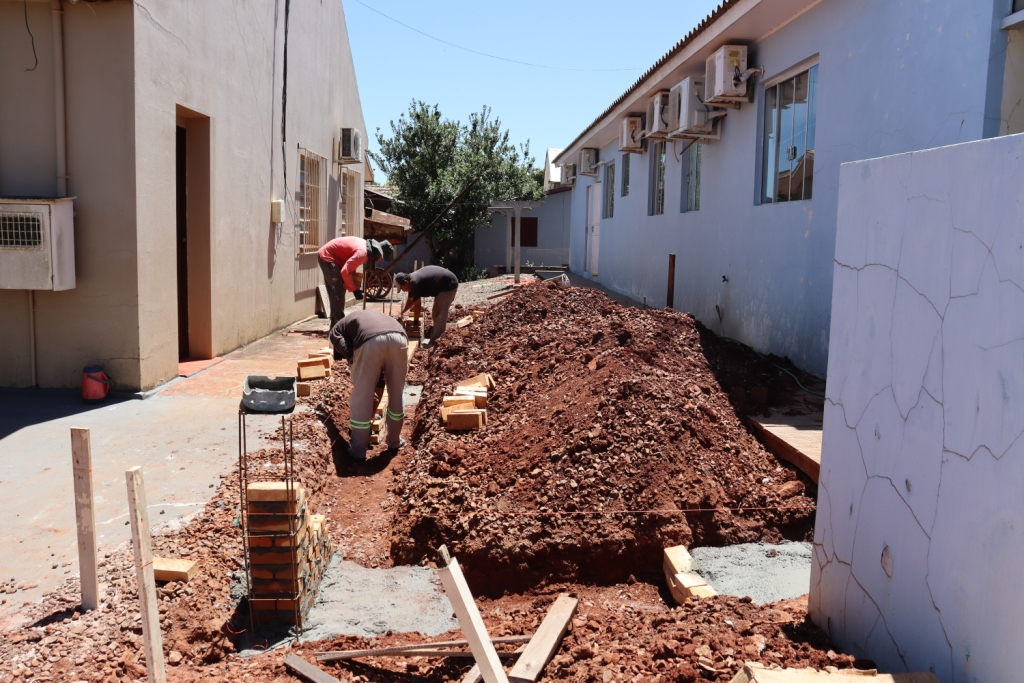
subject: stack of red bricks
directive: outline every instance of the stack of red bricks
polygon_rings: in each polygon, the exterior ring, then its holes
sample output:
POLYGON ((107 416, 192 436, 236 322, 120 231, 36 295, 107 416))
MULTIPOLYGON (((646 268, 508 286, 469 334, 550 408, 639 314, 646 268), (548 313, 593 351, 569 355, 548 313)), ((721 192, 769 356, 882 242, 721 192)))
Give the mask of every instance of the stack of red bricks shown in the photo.
POLYGON ((250 579, 252 588, 250 606, 260 623, 274 618, 301 626, 312 605, 332 553, 324 515, 309 515, 305 490, 301 486, 280 481, 250 483, 246 491, 250 579))

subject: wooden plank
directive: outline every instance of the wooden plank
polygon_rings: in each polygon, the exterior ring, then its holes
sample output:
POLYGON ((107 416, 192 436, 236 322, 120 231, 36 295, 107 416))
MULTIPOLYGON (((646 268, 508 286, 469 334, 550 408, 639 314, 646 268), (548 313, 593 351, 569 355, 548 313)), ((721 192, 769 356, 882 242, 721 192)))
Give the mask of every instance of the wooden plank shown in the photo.
POLYGON ((545 666, 554 656, 570 626, 578 604, 578 599, 563 594, 559 596, 546 615, 540 626, 509 674, 509 683, 535 683, 539 678, 545 666))
POLYGON ((771 669, 754 662, 746 662, 730 683, 938 683, 937 677, 929 672, 920 672, 889 674, 880 674, 873 670, 866 671, 850 670, 820 671, 812 669, 771 669))
POLYGON ((99 589, 97 563, 97 548, 93 496, 90 430, 85 428, 71 428, 73 483, 77 529, 77 538, 81 586, 81 603, 83 611, 91 610, 97 608, 99 603, 99 589))
POLYGON ((412 361, 411 360, 419 346, 420 342, 419 340, 410 339, 408 343, 408 360, 412 361))
POLYGON ((456 559, 447 557, 447 549, 442 546, 441 551, 442 557, 447 559, 447 566, 437 570, 446 594, 452 604, 461 627, 480 670, 485 683, 509 683, 491 639, 456 559))
MULTIPOLYGON (((483 679, 478 665, 474 664, 472 668, 470 669, 460 683, 482 683, 483 679)), ((525 650, 526 646, 525 644, 517 648, 513 654, 520 654, 525 650)))
MULTIPOLYGON (((381 656, 430 648, 455 647, 464 647, 469 644, 467 640, 452 640, 446 641, 429 642, 383 648, 358 650, 325 652, 315 655, 318 662, 336 661, 360 657, 381 656)), ((527 643, 533 636, 530 635, 495 637, 490 641, 496 644, 527 643)))
POLYGON ((155 580, 163 582, 174 581, 186 582, 195 576, 198 570, 198 564, 195 560, 153 557, 153 568, 155 580))
POLYGON ((456 383, 456 387, 478 387, 486 389, 492 387, 493 380, 488 374, 484 373, 456 383))
POLYGON ((822 440, 822 414, 788 416, 774 412, 770 418, 749 418, 751 424, 761 436, 767 449, 779 458, 792 464, 802 471, 816 484, 819 478, 822 440))
POLYGON ((509 290, 497 293, 486 297, 489 300, 494 299, 512 294, 516 289, 509 289, 509 290))
POLYGON ((297 370, 297 375, 300 381, 307 381, 313 379, 320 379, 329 376, 329 369, 325 367, 320 361, 312 365, 298 365, 297 370))
POLYGON ((132 536, 132 541, 137 581, 137 590, 141 608, 144 648, 149 683, 167 683, 164 662, 154 575, 151 539, 148 523, 148 514, 141 466, 136 466, 126 471, 126 480, 132 536))
POLYGON ((453 396, 444 396, 442 399, 442 407, 452 407, 461 405, 465 405, 472 409, 475 407, 475 397, 471 395, 455 395, 453 396))
POLYGON ((467 315, 456 322, 456 328, 461 329, 467 327, 473 323, 474 319, 472 315, 467 315))
POLYGON ((293 653, 289 653, 284 660, 285 667, 298 676, 313 683, 341 683, 339 680, 323 671, 314 665, 306 661, 293 653))

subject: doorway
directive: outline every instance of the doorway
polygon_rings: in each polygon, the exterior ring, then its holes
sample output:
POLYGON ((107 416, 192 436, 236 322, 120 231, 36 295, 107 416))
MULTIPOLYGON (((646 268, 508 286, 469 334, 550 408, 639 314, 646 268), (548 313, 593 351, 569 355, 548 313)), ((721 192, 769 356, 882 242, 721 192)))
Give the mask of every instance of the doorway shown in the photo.
POLYGON ((211 127, 210 118, 179 105, 176 112, 175 141, 175 198, 178 347, 179 361, 213 359, 212 311, 211 232, 212 225, 211 206, 211 127))
POLYGON ((585 250, 587 261, 584 268, 589 271, 592 276, 598 276, 598 261, 599 253, 602 183, 598 182, 588 187, 587 201, 588 205, 587 210, 588 219, 587 230, 587 245, 585 250))
POLYGON ((178 347, 179 361, 189 358, 188 265, 187 176, 187 132, 185 127, 178 125, 176 129, 176 167, 175 171, 176 189, 176 236, 178 347))

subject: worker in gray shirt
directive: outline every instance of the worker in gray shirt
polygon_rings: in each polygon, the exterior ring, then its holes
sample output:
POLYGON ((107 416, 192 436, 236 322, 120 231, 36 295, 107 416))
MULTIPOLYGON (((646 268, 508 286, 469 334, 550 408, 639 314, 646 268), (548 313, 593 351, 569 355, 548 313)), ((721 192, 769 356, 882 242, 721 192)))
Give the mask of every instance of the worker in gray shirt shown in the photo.
POLYGON ((423 297, 433 297, 432 317, 433 323, 432 331, 424 346, 434 343, 445 332, 450 308, 456 296, 459 282, 456 276, 450 271, 439 266, 430 265, 419 269, 410 274, 402 273, 395 274, 394 282, 402 291, 408 293, 408 298, 402 310, 400 317, 423 297))
POLYGON ((350 400, 350 456, 357 460, 365 460, 374 416, 375 391, 382 377, 388 393, 387 418, 387 449, 398 449, 405 443, 400 435, 404 420, 403 398, 408 364, 408 338, 400 322, 385 313, 369 310, 358 310, 337 321, 328 333, 336 361, 345 358, 349 364, 353 388, 350 400))

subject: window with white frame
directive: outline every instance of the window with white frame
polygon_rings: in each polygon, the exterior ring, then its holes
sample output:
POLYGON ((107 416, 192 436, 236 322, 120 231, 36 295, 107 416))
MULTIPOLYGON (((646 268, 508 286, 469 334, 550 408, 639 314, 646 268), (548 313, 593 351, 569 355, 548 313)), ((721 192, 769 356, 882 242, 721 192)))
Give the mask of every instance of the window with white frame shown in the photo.
POLYGON ((324 242, 326 227, 325 219, 326 213, 326 186, 328 164, 327 159, 306 149, 300 149, 300 156, 298 219, 298 253, 311 253, 317 251, 324 242))
POLYGON ((660 215, 664 213, 665 197, 666 147, 666 141, 659 141, 651 146, 649 182, 649 215, 660 215))
POLYGON ((621 196, 625 197, 629 195, 630 173, 630 155, 628 152, 622 154, 622 161, 621 165, 622 169, 621 174, 622 178, 621 183, 621 196))
POLYGON ((604 192, 602 218, 612 218, 614 214, 615 180, 615 167, 614 163, 610 163, 605 166, 604 173, 603 194, 604 192))
POLYGON ((683 153, 682 166, 682 200, 681 212, 699 211, 700 207, 700 175, 702 144, 693 141, 683 153))
POLYGON ((806 200, 812 198, 814 155, 816 127, 816 97, 818 66, 814 65, 808 69, 765 88, 762 181, 761 202, 766 203, 806 200))

